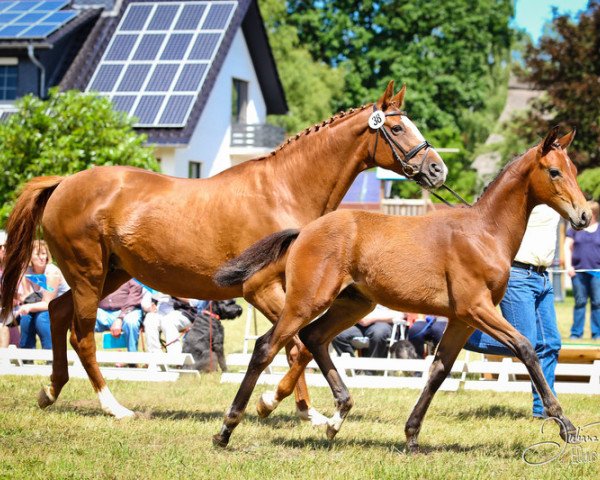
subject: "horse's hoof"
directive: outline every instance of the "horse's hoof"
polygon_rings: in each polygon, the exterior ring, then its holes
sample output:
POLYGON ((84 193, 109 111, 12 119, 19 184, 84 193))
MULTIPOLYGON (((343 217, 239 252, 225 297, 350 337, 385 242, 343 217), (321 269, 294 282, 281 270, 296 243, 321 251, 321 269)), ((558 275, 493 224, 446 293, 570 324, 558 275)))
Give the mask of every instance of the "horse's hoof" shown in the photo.
POLYGON ((411 454, 416 454, 420 453, 420 449, 418 444, 416 443, 410 444, 409 442, 406 447, 406 453, 411 454))
POLYGON ((560 437, 567 443, 571 444, 580 443, 578 439, 577 430, 573 424, 566 418, 562 418, 564 419, 559 419, 560 433, 560 437))
POLYGON ((49 386, 43 386, 38 395, 38 406, 42 409, 44 409, 51 405, 55 403, 56 399, 52 394, 50 390, 52 388, 49 386))
POLYGON ((219 434, 217 434, 212 437, 213 446, 222 448, 226 448, 228 444, 228 439, 226 439, 222 436, 219 434))
POLYGON ((307 410, 301 410, 297 408, 296 412, 298 416, 302 421, 311 422, 312 426, 317 427, 322 425, 326 425, 328 421, 328 418, 320 413, 314 408, 311 407, 307 410))
POLYGON ((326 434, 327 438, 330 442, 332 442, 339 431, 336 428, 329 424, 327 424, 326 434))
POLYGON ((260 397, 257 403, 256 408, 258 415, 262 418, 268 417, 277 406, 279 402, 275 400, 275 392, 264 392, 260 397))
POLYGON ((134 412, 124 407, 121 408, 123 409, 117 409, 119 410, 108 412, 111 414, 118 420, 126 420, 132 418, 137 418, 138 415, 134 412))

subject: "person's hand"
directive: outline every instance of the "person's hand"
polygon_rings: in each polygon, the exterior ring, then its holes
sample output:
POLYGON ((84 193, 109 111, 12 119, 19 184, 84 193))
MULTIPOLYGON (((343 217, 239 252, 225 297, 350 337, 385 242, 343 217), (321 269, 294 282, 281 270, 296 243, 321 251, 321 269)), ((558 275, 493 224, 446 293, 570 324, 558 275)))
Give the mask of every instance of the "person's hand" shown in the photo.
POLYGON ((16 312, 16 314, 21 316, 25 315, 29 315, 30 311, 30 307, 28 304, 24 304, 20 306, 19 306, 16 312))
POLYGON ((122 331, 122 324, 123 322, 121 318, 117 318, 113 323, 110 328, 111 333, 113 337, 118 337, 121 335, 122 331))
POLYGON ((572 267, 567 268, 567 273, 569 277, 573 278, 576 274, 574 267, 570 266, 572 267))

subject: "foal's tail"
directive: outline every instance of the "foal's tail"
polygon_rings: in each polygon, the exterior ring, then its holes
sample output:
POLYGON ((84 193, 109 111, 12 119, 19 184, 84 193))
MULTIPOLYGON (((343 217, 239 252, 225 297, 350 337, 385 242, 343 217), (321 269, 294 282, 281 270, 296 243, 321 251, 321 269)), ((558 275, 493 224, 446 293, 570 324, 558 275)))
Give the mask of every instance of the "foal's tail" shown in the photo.
POLYGON ((215 274, 214 279, 217 284, 223 287, 237 285, 243 283, 257 272, 279 259, 288 249, 292 243, 298 236, 300 232, 298 229, 288 229, 270 235, 257 242, 243 252, 237 257, 224 264, 215 274))
POLYGON ((24 186, 9 217, 7 224, 7 236, 5 258, 0 291, 0 320, 6 318, 13 307, 13 300, 20 280, 31 258, 35 235, 47 202, 51 195, 64 178, 59 176, 35 177, 24 186))

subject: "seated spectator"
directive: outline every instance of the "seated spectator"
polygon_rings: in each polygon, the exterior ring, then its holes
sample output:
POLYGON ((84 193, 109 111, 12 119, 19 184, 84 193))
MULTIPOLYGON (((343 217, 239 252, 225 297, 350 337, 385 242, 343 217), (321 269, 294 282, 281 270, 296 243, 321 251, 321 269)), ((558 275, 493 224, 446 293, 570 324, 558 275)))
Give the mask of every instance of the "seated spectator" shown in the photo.
POLYGON ((95 330, 97 332, 103 332, 109 330, 114 337, 118 337, 122 334, 124 335, 128 351, 133 352, 138 350, 139 333, 142 321, 142 310, 141 305, 143 294, 142 286, 135 279, 131 279, 122 285, 114 292, 110 294, 99 302, 95 330))
POLYGON ((182 353, 182 343, 180 339, 180 333, 189 329, 197 312, 196 307, 206 304, 198 300, 181 298, 175 298, 160 292, 146 290, 142 300, 142 307, 145 313, 144 326, 148 352, 158 352, 163 350, 160 341, 161 331, 165 338, 167 353, 182 353))
POLYGON ((20 348, 34 349, 36 345, 36 334, 40 339, 42 349, 51 349, 52 345, 48 307, 50 301, 67 291, 69 287, 57 266, 53 264, 51 254, 45 241, 39 240, 34 243, 30 264, 25 276, 20 295, 21 304, 14 312, 20 319, 21 338, 19 344, 20 348))
POLYGON ((364 357, 383 358, 387 356, 389 342, 392 330, 392 326, 394 319, 404 314, 387 308, 379 304, 375 309, 362 319, 355 325, 345 330, 333 339, 332 345, 338 354, 347 353, 354 357, 355 345, 359 346, 354 339, 361 337, 368 337, 368 346, 362 349, 364 357))
MULTIPOLYGON (((427 343, 431 344, 435 349, 439 343, 447 325, 447 319, 444 317, 426 316, 425 319, 418 319, 409 327, 407 338, 413 345, 419 358, 425 358, 425 344, 427 343)), ((430 351, 429 354, 434 353, 430 351)))

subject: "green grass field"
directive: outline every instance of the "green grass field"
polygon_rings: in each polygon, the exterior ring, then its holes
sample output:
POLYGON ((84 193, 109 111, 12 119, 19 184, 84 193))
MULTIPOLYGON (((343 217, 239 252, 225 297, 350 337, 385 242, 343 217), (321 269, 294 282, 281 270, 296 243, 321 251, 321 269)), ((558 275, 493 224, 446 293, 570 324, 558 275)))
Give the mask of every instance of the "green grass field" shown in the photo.
MULTIPOLYGON (((268 387, 258 386, 244 420, 233 434, 230 445, 225 451, 212 447, 211 436, 219 430, 223 413, 235 395, 237 385, 219 384, 219 374, 204 374, 199 380, 187 378, 174 383, 152 384, 113 381, 109 384, 116 397, 125 405, 140 413, 139 418, 119 422, 103 414, 88 381, 71 379, 56 405, 45 411, 38 410, 35 399, 38 391, 46 379, 38 377, 0 377, 0 479, 64 479, 68 478, 163 479, 300 479, 372 479, 537 478, 594 479, 600 477, 600 441, 600 426, 590 427, 584 432, 591 438, 577 447, 571 445, 555 460, 543 466, 529 466, 521 458, 524 449, 536 443, 551 440, 563 445, 553 425, 540 434, 541 422, 530 419, 531 395, 523 393, 458 392, 437 394, 425 420, 420 438, 423 453, 411 456, 404 453, 404 423, 419 393, 415 390, 354 390, 355 407, 332 446, 326 440, 324 431, 299 422, 294 415, 294 402, 288 398, 268 420, 258 419, 254 409, 255 398, 268 387)), ((600 421, 599 398, 594 396, 564 395, 560 398, 564 408, 576 426, 600 421)), ((226 352, 241 351, 245 317, 226 323, 226 352)), ((329 416, 334 412, 332 398, 328 389, 312 388, 314 405, 329 416)), ((572 302, 557 305, 561 333, 569 333, 572 302)), ((265 331, 266 320, 258 319, 259 331, 265 331)), ((545 455, 549 459, 554 453, 547 445, 545 455)))

